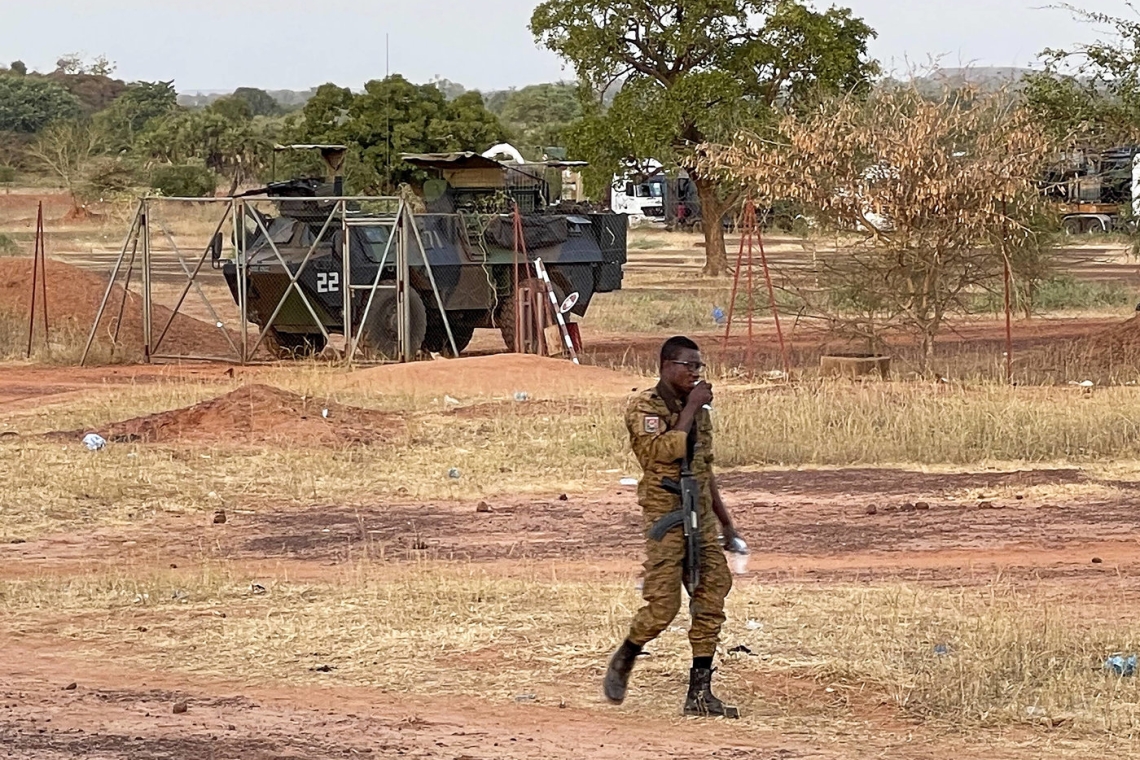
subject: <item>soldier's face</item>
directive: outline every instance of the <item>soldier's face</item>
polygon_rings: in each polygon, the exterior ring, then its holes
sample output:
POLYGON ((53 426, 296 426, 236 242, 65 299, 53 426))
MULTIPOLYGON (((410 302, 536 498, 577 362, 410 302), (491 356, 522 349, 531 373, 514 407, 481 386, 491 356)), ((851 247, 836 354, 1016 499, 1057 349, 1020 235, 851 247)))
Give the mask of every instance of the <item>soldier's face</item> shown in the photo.
POLYGON ((687 395, 695 386, 700 379, 703 366, 700 352, 692 349, 682 349, 673 360, 667 360, 662 368, 662 379, 681 395, 687 395))

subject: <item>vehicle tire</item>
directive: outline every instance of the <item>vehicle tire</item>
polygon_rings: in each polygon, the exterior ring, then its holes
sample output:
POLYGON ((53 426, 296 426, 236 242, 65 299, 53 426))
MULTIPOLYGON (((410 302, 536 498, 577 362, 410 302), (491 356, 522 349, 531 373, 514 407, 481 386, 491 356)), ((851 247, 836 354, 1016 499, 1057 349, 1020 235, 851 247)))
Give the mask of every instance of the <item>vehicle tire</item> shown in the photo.
MULTIPOLYGON (((451 357, 452 351, 443 320, 438 311, 434 309, 427 312, 427 327, 422 349, 429 352, 442 354, 451 357)), ((449 315, 449 323, 455 343, 456 349, 461 353, 469 344, 472 339, 475 326, 471 320, 454 314, 449 315)))
MULTIPOLYGON (((394 290, 377 291, 366 323, 361 327, 360 344, 371 357, 395 359, 399 354, 397 295, 394 290)), ((423 300, 415 290, 409 290, 410 331, 410 343, 413 355, 419 351, 426 333, 427 318, 423 300)))
MULTIPOLYGON (((514 315, 515 303, 515 295, 509 295, 501 300, 495 315, 495 325, 499 328, 507 348, 510 351, 514 351, 515 331, 514 315)), ((542 290, 542 281, 534 277, 519 281, 519 291, 534 289, 542 290)), ((556 282, 551 282, 556 296, 560 304, 565 298, 565 290, 556 282)))
POLYGON ((327 342, 325 336, 320 333, 291 333, 279 331, 275 328, 269 328, 264 344, 281 359, 293 359, 309 357, 321 353, 324 349, 327 342))

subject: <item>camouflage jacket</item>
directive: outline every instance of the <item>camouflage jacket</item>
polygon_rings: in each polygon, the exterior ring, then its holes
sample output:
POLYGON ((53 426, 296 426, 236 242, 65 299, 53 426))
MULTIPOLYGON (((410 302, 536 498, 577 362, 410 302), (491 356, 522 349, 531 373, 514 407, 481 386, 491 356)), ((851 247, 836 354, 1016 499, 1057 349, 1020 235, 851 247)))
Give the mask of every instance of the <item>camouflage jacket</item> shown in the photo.
POLYGON ((638 501, 643 509, 647 527, 656 519, 679 507, 679 498, 661 487, 662 478, 679 479, 682 460, 688 446, 692 445, 691 470, 701 486, 701 516, 702 533, 715 536, 719 529, 719 524, 712 509, 711 480, 713 456, 711 416, 704 408, 697 413, 691 435, 675 428, 684 405, 663 382, 655 387, 641 392, 631 400, 626 413, 626 423, 633 451, 644 472, 638 487, 638 501))

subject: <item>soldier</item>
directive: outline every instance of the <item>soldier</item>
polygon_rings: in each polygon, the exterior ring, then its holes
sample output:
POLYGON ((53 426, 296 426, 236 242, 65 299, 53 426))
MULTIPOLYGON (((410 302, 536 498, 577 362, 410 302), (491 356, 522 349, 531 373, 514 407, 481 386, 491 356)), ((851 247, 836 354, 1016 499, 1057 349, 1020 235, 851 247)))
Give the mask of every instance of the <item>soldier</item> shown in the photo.
MULTIPOLYGON (((691 469, 700 486, 700 510, 701 542, 699 584, 690 597, 691 625, 689 635, 693 656, 688 693, 683 710, 684 715, 739 717, 738 709, 723 704, 711 691, 712 663, 724 617, 724 603, 733 579, 718 540, 718 526, 728 542, 738 535, 718 490, 712 470, 712 427, 707 405, 713 401, 712 387, 700 379, 704 366, 698 346, 688 338, 678 336, 665 341, 660 351, 660 380, 656 386, 637 395, 627 408, 626 421, 633 450, 644 472, 637 489, 646 531, 660 518, 678 508, 678 497, 663 488, 662 478, 679 479, 682 459, 688 455, 691 469)), ((604 681, 605 696, 618 705, 625 699, 630 672, 641 649, 668 627, 680 609, 685 547, 683 531, 677 527, 659 542, 647 537, 643 593, 646 604, 636 613, 628 636, 611 658, 604 681)))

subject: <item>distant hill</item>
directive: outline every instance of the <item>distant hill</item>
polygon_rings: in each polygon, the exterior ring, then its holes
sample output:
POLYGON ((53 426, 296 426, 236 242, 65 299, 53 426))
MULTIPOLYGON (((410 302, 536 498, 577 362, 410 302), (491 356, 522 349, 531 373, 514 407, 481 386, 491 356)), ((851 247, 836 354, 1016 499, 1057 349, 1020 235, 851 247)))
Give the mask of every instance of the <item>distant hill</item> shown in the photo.
MULTIPOLYGON (((1016 90, 1020 88, 1026 75, 1036 73, 1034 69, 1011 67, 959 67, 957 68, 942 68, 910 78, 921 92, 932 94, 969 85, 988 92, 992 92, 1007 88, 1016 90)), ((898 77, 890 77, 885 81, 900 83, 908 80, 898 77)))

